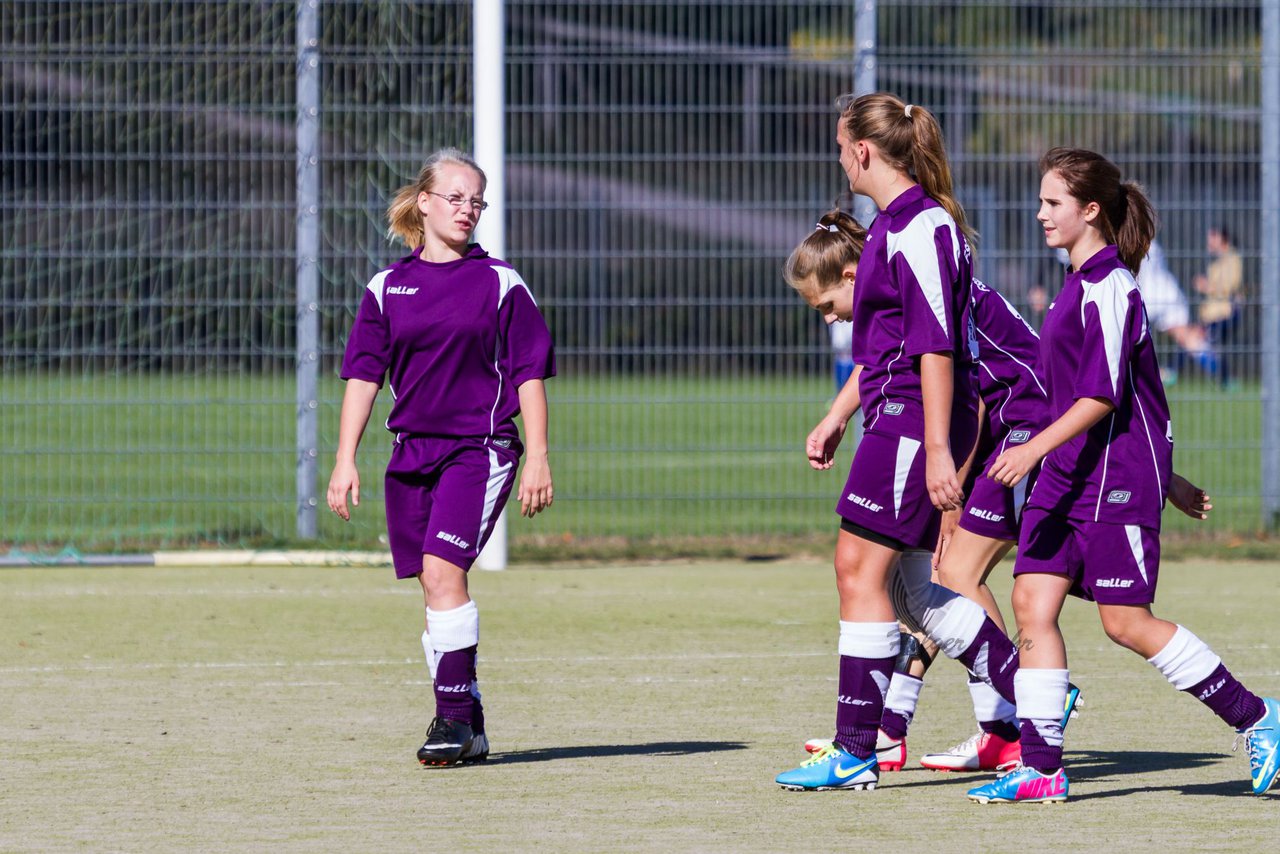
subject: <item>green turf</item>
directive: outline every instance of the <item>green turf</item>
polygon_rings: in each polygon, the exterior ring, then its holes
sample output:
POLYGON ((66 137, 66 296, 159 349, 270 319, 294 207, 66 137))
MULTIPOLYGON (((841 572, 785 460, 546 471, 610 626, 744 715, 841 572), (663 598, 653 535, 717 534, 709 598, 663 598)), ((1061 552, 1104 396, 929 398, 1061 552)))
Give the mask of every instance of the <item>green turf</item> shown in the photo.
MULTIPOLYGON (((54 377, 0 375, 0 515, 6 520, 0 544, 27 550, 131 551, 207 544, 241 546, 295 545, 295 428, 292 378, 235 375, 54 377)), ((843 448, 834 470, 817 474, 808 468, 802 452, 804 438, 823 413, 831 391, 827 377, 753 377, 741 378, 612 377, 595 379, 569 376, 550 381, 552 461, 558 499, 553 510, 533 521, 511 520, 512 548, 517 557, 590 553, 602 543, 616 543, 616 553, 751 551, 757 541, 785 540, 791 550, 808 538, 830 536, 833 505, 848 468, 848 450, 843 448)), ((1228 395, 1207 384, 1185 382, 1171 390, 1178 444, 1177 467, 1216 495, 1217 517, 1205 527, 1170 517, 1169 533, 1197 536, 1213 532, 1249 537, 1260 528, 1260 412, 1256 385, 1228 395)), ((351 524, 341 524, 322 507, 336 436, 341 383, 330 377, 321 390, 318 498, 321 547, 378 548, 384 529, 380 483, 389 443, 385 430, 386 394, 377 407, 360 454, 365 502, 351 524)))
MULTIPOLYGON (((786 793, 772 785, 774 775, 800 762, 805 738, 831 734, 835 703, 836 605, 827 561, 524 569, 471 576, 484 627, 480 668, 495 756, 486 766, 423 770, 413 757, 430 713, 430 690, 420 652, 421 600, 415 583, 394 582, 387 569, 19 570, 0 572, 0 773, 6 790, 0 816, 0 850, 223 851, 848 851, 888 842, 903 850, 978 851, 1019 848, 1023 837, 1073 851, 1256 850, 1274 835, 1280 792, 1259 799, 1248 792, 1246 760, 1230 750, 1233 734, 1196 701, 1172 690, 1150 666, 1104 639, 1091 606, 1072 601, 1063 614, 1074 678, 1085 690, 1084 714, 1068 730, 1067 759, 1074 800, 1061 807, 972 806, 963 793, 987 775, 886 774, 877 792, 786 793)), ((1280 565, 1273 563, 1170 563, 1162 568, 1160 613, 1189 625, 1253 690, 1275 695, 1280 681, 1271 637, 1280 565)), ((909 744, 911 757, 947 747, 973 730, 963 675, 944 661, 932 673, 909 744)), ((1008 573, 997 572, 996 591, 1007 602, 1008 573)))

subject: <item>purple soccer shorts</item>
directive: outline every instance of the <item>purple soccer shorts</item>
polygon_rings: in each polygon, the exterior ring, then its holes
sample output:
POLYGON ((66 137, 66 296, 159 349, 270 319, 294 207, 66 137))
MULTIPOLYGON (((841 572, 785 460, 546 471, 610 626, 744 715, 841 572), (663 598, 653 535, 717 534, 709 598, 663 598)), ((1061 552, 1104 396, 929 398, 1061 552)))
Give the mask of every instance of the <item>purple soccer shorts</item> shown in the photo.
POLYGON ((848 479, 836 507, 837 514, 855 526, 891 539, 911 548, 932 550, 936 542, 940 523, 940 513, 933 507, 926 487, 925 472, 926 454, 922 443, 915 439, 873 432, 864 434, 856 450, 848 479))
POLYGON ((1158 575, 1160 548, 1158 531, 1140 526, 1075 520, 1030 506, 1024 513, 1014 574, 1045 573, 1066 576, 1073 581, 1071 594, 1102 604, 1125 605, 1146 605, 1154 601, 1158 575))
POLYGON ((400 438, 393 450, 385 477, 385 503, 390 545, 397 578, 411 578, 422 572, 424 555, 433 555, 468 570, 484 546, 508 498, 514 481, 522 448, 517 438, 481 437, 454 438, 411 436, 400 438))

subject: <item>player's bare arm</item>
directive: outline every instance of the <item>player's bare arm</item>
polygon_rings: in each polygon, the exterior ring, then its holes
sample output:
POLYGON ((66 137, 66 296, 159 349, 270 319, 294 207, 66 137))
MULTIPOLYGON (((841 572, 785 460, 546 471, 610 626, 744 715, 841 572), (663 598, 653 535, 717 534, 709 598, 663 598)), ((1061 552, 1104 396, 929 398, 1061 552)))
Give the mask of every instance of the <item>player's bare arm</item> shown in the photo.
POLYGON ((526 450, 517 496, 521 504, 521 515, 530 518, 553 504, 554 493, 548 453, 548 408, 543 379, 527 381, 519 386, 518 391, 525 434, 526 450))
POLYGON ((1089 429, 1114 409, 1114 404, 1102 398, 1080 398, 1064 414, 1026 444, 1009 448, 998 457, 987 472, 988 476, 1008 487, 1016 485, 1051 451, 1089 429))
POLYGON ((351 378, 347 382, 340 415, 339 438, 334 467, 327 491, 327 502, 330 509, 345 521, 349 521, 350 513, 346 501, 349 492, 354 506, 359 506, 359 479, 356 463, 356 452, 374 405, 379 389, 376 383, 351 378))

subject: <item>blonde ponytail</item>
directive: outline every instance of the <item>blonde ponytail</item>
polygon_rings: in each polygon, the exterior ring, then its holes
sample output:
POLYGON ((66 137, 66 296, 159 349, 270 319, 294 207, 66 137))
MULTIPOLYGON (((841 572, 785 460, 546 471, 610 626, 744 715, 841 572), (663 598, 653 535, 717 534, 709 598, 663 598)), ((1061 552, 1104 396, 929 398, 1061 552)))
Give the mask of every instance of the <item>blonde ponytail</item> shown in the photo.
POLYGON ((487 183, 487 179, 483 171, 471 156, 456 148, 443 148, 429 155, 414 181, 401 187, 394 196, 386 211, 388 226, 386 234, 389 241, 399 240, 412 250, 424 244, 423 216, 418 207, 418 196, 423 192, 430 192, 436 181, 441 167, 448 165, 462 165, 475 171, 481 178, 482 192, 487 183))

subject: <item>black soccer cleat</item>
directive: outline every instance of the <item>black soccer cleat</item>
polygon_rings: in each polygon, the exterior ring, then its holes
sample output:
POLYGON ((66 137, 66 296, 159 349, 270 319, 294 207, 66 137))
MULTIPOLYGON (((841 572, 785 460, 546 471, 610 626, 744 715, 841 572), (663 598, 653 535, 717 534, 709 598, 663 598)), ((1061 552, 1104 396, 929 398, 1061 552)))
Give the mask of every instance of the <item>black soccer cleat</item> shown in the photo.
POLYGON ((465 722, 436 717, 428 728, 425 741, 416 754, 422 765, 440 767, 486 761, 489 751, 487 736, 483 733, 475 733, 470 725, 465 722))

